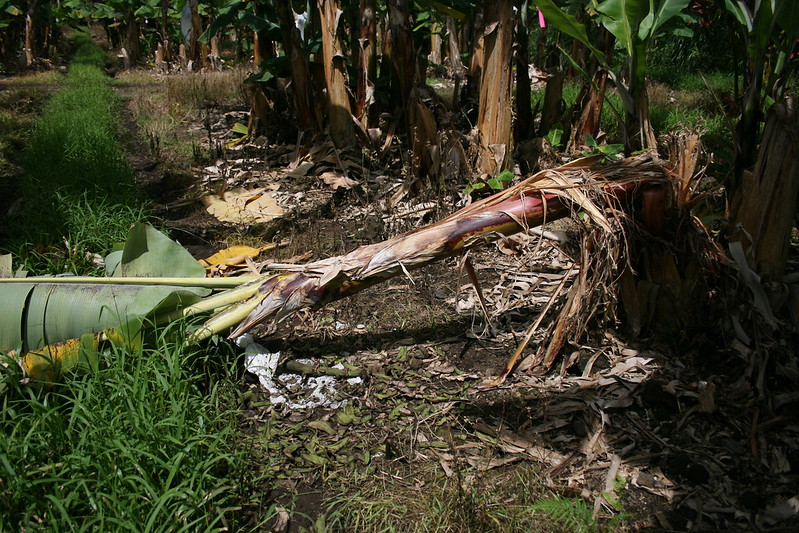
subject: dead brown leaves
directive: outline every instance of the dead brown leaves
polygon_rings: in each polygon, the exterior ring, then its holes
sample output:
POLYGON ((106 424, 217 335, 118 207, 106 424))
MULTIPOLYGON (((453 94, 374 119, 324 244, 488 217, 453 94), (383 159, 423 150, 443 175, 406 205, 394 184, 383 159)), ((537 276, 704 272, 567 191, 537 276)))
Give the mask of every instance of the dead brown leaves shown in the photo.
POLYGON ((296 178, 308 175, 317 176, 326 184, 334 189, 339 188, 350 189, 359 184, 357 179, 365 174, 366 170, 347 153, 338 149, 330 139, 326 141, 313 141, 308 145, 304 146, 296 145, 294 161, 287 167, 288 176, 296 178))

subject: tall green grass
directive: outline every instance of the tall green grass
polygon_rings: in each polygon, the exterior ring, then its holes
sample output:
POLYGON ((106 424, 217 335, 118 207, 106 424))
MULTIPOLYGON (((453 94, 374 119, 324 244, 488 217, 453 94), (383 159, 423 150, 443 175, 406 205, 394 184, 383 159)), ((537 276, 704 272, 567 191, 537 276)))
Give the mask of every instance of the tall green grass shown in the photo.
POLYGON ((222 369, 175 346, 169 335, 162 335, 152 349, 133 351, 117 350, 107 354, 105 368, 95 373, 70 376, 50 390, 20 384, 21 375, 14 365, 0 374, 0 470, 0 531, 206 531, 244 528, 242 509, 259 500, 242 436, 236 432, 235 362, 222 369))
POLYGON ((64 81, 65 86, 48 101, 30 137, 30 144, 23 160, 24 175, 20 185, 26 202, 24 213, 13 229, 17 244, 11 248, 26 267, 34 273, 57 271, 63 266, 77 269, 77 273, 91 273, 93 253, 103 255, 109 252, 116 242, 123 240, 128 226, 143 217, 142 198, 134 184, 133 175, 118 139, 118 109, 120 103, 102 69, 105 64, 105 53, 92 43, 88 35, 78 32, 76 39, 76 52, 64 81), (64 254, 88 259, 84 261, 53 261, 53 257, 63 257, 64 254), (102 215, 84 219, 78 216, 90 209, 96 212, 102 206, 102 215), (89 235, 96 235, 89 240, 83 238, 89 235))
POLYGON ((32 196, 53 196, 58 193, 88 192, 114 197, 122 203, 135 193, 131 171, 125 159, 123 151, 117 140, 118 122, 116 115, 119 102, 109 83, 109 79, 100 68, 102 51, 88 41, 81 41, 66 77, 66 87, 53 96, 47 104, 30 140, 30 146, 25 159, 25 192, 32 196))
MULTIPOLYGON (((69 375, 49 388, 27 383, 14 360, 0 353, 0 489, 0 531, 210 531, 256 529, 271 509, 259 490, 266 483, 249 463, 247 437, 238 430, 237 359, 228 345, 188 349, 183 344, 182 323, 154 335, 143 348, 108 348, 95 372, 69 375)), ((84 35, 79 35, 75 59, 71 62, 63 89, 46 104, 25 158, 23 186, 29 214, 17 225, 20 255, 28 267, 39 267, 47 273, 82 272, 93 267, 85 252, 106 252, 126 235, 130 224, 146 215, 117 137, 117 110, 119 102, 102 71, 106 56, 84 35)))

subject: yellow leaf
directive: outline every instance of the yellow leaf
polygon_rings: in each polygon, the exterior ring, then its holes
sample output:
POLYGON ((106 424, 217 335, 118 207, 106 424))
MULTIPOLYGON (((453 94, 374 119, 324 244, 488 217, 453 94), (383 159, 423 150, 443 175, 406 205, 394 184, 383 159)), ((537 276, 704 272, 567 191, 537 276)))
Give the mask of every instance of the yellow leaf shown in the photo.
POLYGON ((222 250, 205 259, 198 261, 207 268, 222 264, 238 264, 243 262, 245 256, 249 256, 250 258, 254 258, 263 251, 264 251, 274 246, 256 248, 244 245, 236 245, 222 250))
POLYGON ((46 383, 55 383, 66 373, 74 370, 96 371, 99 364, 98 349, 108 343, 117 346, 126 346, 131 350, 141 348, 142 340, 140 334, 131 339, 118 328, 110 327, 96 333, 87 333, 78 338, 69 339, 20 354, 12 350, 8 355, 16 358, 25 375, 33 380, 46 383))
POLYGON ((70 339, 63 342, 46 346, 39 350, 28 352, 21 357, 19 361, 25 375, 41 381, 52 382, 56 381, 61 374, 63 368, 70 368, 79 357, 81 345, 81 339, 70 339))

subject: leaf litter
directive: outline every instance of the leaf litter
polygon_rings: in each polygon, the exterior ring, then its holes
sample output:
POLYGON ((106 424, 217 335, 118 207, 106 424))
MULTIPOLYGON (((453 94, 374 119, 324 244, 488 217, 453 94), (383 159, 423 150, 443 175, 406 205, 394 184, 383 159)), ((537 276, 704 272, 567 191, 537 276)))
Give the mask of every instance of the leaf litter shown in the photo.
MULTIPOLYGON (((742 300, 732 302, 720 328, 710 323, 689 342, 660 344, 653 339, 629 340, 613 329, 614 317, 596 316, 578 342, 567 336, 560 374, 516 370, 502 385, 486 390, 479 384, 497 375, 579 258, 580 236, 572 223, 548 224, 539 235, 522 235, 500 241, 497 250, 477 252, 471 257, 497 334, 483 336, 479 300, 472 285, 457 279, 455 261, 414 274, 415 284, 403 278, 365 294, 259 331, 269 353, 280 352, 278 376, 288 360, 309 360, 313 366, 340 364, 362 370, 361 384, 330 376, 339 386, 330 396, 339 408, 285 409, 271 402, 272 393, 261 387, 257 376, 248 375, 242 396, 243 424, 254 436, 253 458, 268 467, 289 488, 330 487, 335 480, 356 470, 396 483, 396 488, 424 485, 425 481, 399 475, 399 465, 435 464, 443 477, 460 476, 465 464, 476 470, 465 481, 528 464, 541 465, 546 485, 559 495, 588 499, 596 512, 615 513, 614 496, 635 516, 627 525, 632 529, 745 531, 774 529, 789 530, 797 523, 799 429, 796 419, 798 368, 790 347, 796 338, 793 326, 776 319, 787 335, 774 334, 772 318, 742 300), (435 315, 437 324, 426 328, 419 322, 435 315), (613 486, 616 479, 625 481, 620 491, 613 486), (607 326, 595 327, 599 317, 607 326)), ((285 220, 334 217, 344 226, 322 228, 307 220, 285 252, 296 257, 308 251, 302 235, 327 231, 354 244, 371 242, 441 218, 464 199, 456 194, 425 202, 389 200, 404 182, 385 169, 370 173, 348 156, 323 145, 315 150, 296 145, 277 145, 255 152, 252 144, 234 147, 241 160, 221 162, 205 174, 208 184, 224 179, 226 188, 281 183, 274 197, 286 211, 285 220), (335 177, 340 175, 377 194, 373 202, 336 207, 335 177)), ((567 280, 566 289, 543 318, 541 331, 533 330, 527 356, 546 345, 547 331, 575 283, 567 280)), ((755 291, 752 279, 742 283, 755 291)))
MULTIPOLYGON (((574 264, 572 259, 558 248, 530 239, 521 255, 478 255, 475 262, 493 318, 504 325, 494 338, 481 337, 479 307, 472 285, 462 285, 448 297, 427 296, 442 305, 459 311, 465 334, 440 340, 400 339, 393 346, 317 355, 317 361, 342 362, 364 370, 364 382, 345 386, 330 395, 347 407, 290 412, 254 401, 250 425, 272 429, 305 420, 326 422, 331 431, 314 431, 309 445, 307 431, 285 430, 263 445, 284 450, 271 467, 294 483, 328 484, 343 472, 357 467, 368 472, 390 471, 391 465, 436 462, 448 478, 467 464, 485 475, 520 464, 541 464, 546 483, 556 494, 580 494, 606 513, 618 512, 608 502, 608 479, 624 479, 624 509, 658 509, 635 517, 636 527, 680 530, 713 526, 728 530, 746 530, 754 524, 766 526, 796 519, 786 514, 792 500, 798 429, 793 417, 768 422, 775 426, 751 426, 751 408, 740 400, 751 393, 746 378, 733 382, 719 369, 695 367, 705 345, 677 357, 669 346, 633 346, 612 330, 590 330, 587 338, 568 350, 563 362, 572 366, 566 373, 537 375, 518 371, 499 387, 485 391, 479 384, 499 372, 505 359, 524 334, 529 318, 542 310, 574 264), (754 464, 749 453, 753 442, 763 447, 754 464), (766 485, 757 485, 762 468, 773 475, 766 485), (743 477, 759 488, 747 491, 739 482, 743 477), (755 493, 762 503, 754 507, 745 501, 755 493), (781 427, 787 432, 768 437, 771 427, 781 427), (325 465, 328 473, 319 477, 317 466, 325 465)), ((330 340, 358 345, 357 337, 367 334, 338 312, 339 319, 323 325, 306 315, 288 336, 313 335, 323 329, 330 340)), ((403 291, 424 291, 406 279, 403 291)), ((533 336, 533 346, 544 339, 544 331, 533 336)), ((439 279, 435 284, 453 287, 450 279, 439 279)), ((797 398, 779 396, 794 406, 797 398)), ((568 225, 556 230, 570 232, 568 225)), ((334 312, 331 305, 321 313, 334 312)), ((254 388, 254 397, 264 397, 254 388)))

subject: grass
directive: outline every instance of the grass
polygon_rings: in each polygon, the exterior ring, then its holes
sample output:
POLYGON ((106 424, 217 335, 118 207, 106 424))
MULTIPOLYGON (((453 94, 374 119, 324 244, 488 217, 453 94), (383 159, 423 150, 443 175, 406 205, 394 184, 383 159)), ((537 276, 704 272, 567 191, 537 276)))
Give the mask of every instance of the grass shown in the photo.
POLYGON ((12 224, 12 242, 4 246, 17 254, 16 260, 31 273, 59 273, 69 271, 79 274, 90 274, 94 269, 93 256, 107 254, 117 242, 123 240, 127 229, 132 223, 145 217, 142 198, 134 184, 133 175, 118 140, 118 108, 120 103, 102 69, 105 64, 105 54, 84 34, 78 33, 76 53, 64 81, 64 87, 47 102, 29 140, 29 146, 22 159, 24 174, 19 184, 25 203, 24 214, 12 224))
MULTIPOLYGON (((650 116, 655 131, 658 136, 680 129, 698 129, 707 148, 713 151, 728 152, 732 144, 731 119, 725 117, 721 99, 729 97, 732 92, 733 80, 731 74, 717 73, 706 74, 704 80, 700 74, 692 73, 677 77, 674 86, 655 82, 649 84, 650 116)), ((611 105, 623 116, 623 107, 618 95, 612 88, 607 91, 607 99, 602 110, 600 127, 606 134, 607 144, 622 142, 620 125, 611 105)), ((564 108, 568 110, 574 106, 580 91, 580 85, 575 81, 564 84, 563 93, 564 108)), ((542 88, 534 91, 532 97, 532 105, 542 107, 544 92, 542 88)))
POLYGON ((184 72, 163 75, 147 70, 131 70, 120 72, 112 82, 113 85, 121 87, 130 86, 147 89, 157 84, 161 89, 163 101, 183 113, 212 107, 227 106, 246 108, 250 104, 243 87, 243 81, 247 76, 247 71, 242 68, 233 68, 220 71, 184 72))
MULTIPOLYGON (((0 531, 206 531, 258 529, 271 512, 261 493, 270 489, 259 468, 252 468, 247 436, 239 431, 238 363, 229 344, 190 350, 182 345, 184 323, 156 333, 144 348, 108 347, 95 372, 67 374, 61 382, 47 387, 28 383, 15 363, 0 353, 0 479, 0 531)), ((30 137, 30 146, 21 160, 25 215, 14 225, 15 260, 36 273, 92 272, 94 253, 105 253, 126 236, 130 223, 147 217, 118 138, 119 100, 102 70, 106 55, 79 34, 77 51, 61 90, 47 102, 30 137)), ((0 123, 14 126, 24 141, 26 126, 3 113, 0 123)))
POLYGON ((212 71, 197 73, 184 73, 167 76, 165 80, 166 98, 170 101, 188 107, 196 109, 233 105, 248 108, 249 100, 246 96, 243 86, 243 81, 247 76, 245 69, 237 68, 220 71, 212 71))
MULTIPOLYGON (((63 85, 64 77, 63 73, 58 70, 49 70, 47 71, 27 73, 13 78, 13 82, 14 86, 54 85, 63 85)), ((8 80, 0 80, 0 87, 6 84, 8 80)))
POLYGON ((225 366, 213 363, 220 358, 235 361, 231 353, 212 353, 203 358, 181 349, 165 331, 151 348, 137 351, 113 350, 107 353, 104 367, 96 373, 67 376, 64 382, 49 389, 22 385, 20 372, 14 364, 0 374, 0 429, 5 437, 0 444, 0 530, 55 531, 97 530, 102 531, 210 531, 244 526, 245 511, 258 510, 257 477, 249 464, 245 443, 237 432, 236 409, 235 362, 225 366))
MULTIPOLYGON (((204 121, 211 107, 230 107, 248 109, 249 102, 243 90, 243 82, 247 72, 239 68, 217 71, 196 73, 186 72, 164 75, 138 70, 121 73, 113 83, 130 88, 128 106, 133 119, 140 128, 142 141, 158 149, 157 154, 167 166, 181 167, 191 164, 200 154, 197 131, 188 131, 186 125, 204 121)), ((199 132, 204 137, 206 132, 199 132)))
POLYGON ((48 102, 30 140, 30 147, 26 156, 25 167, 27 177, 25 190, 30 196, 60 192, 72 193, 90 191, 99 195, 112 196, 125 198, 135 191, 132 185, 132 174, 119 144, 116 139, 117 127, 115 111, 119 103, 104 74, 95 65, 73 64, 67 77, 67 86, 48 102))
POLYGON ((706 112, 701 109, 679 106, 652 106, 650 113, 653 126, 657 132, 663 133, 683 129, 694 129, 700 131, 706 147, 715 148, 725 147, 729 151, 732 141, 732 132, 728 126, 728 121, 720 114, 706 112))
POLYGON ((132 222, 147 219, 147 211, 143 206, 119 204, 114 203, 106 197, 93 198, 87 192, 81 196, 57 193, 55 197, 56 204, 61 206, 60 217, 60 226, 63 237, 61 241, 53 241, 48 244, 42 244, 47 235, 38 234, 40 240, 33 243, 20 241, 13 253, 20 266, 31 273, 77 273, 81 275, 90 275, 97 272, 103 258, 120 243, 125 241, 132 222))
POLYGON ((543 476, 534 465, 526 465, 512 469, 481 472, 469 467, 452 465, 457 469, 452 477, 445 477, 438 464, 415 465, 413 471, 408 470, 404 476, 393 474, 388 479, 374 474, 367 476, 354 474, 339 487, 340 496, 327 498, 324 521, 329 531, 342 531, 384 533, 402 532, 413 533, 445 531, 454 533, 479 531, 484 532, 552 532, 569 531, 545 513, 534 510, 533 506, 545 491, 543 476))
POLYGON ((673 86, 668 86, 655 82, 651 83, 649 91, 650 101, 650 114, 653 126, 658 135, 682 129, 693 129, 699 131, 706 149, 721 154, 731 153, 733 144, 733 132, 734 118, 726 115, 727 111, 724 107, 724 101, 730 101, 733 90, 733 78, 731 74, 714 73, 703 75, 695 73, 688 73, 678 77, 673 86))
POLYGON ((693 91, 706 92, 708 85, 717 91, 732 94, 734 90, 734 79, 732 74, 721 72, 709 72, 701 74, 697 72, 687 72, 676 76, 672 84, 675 89, 693 91))

